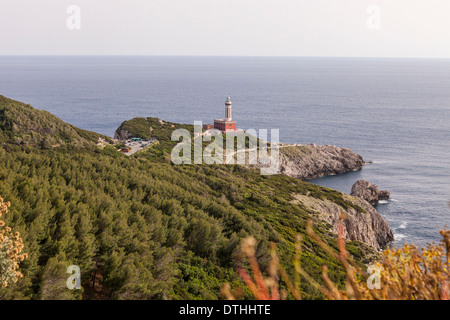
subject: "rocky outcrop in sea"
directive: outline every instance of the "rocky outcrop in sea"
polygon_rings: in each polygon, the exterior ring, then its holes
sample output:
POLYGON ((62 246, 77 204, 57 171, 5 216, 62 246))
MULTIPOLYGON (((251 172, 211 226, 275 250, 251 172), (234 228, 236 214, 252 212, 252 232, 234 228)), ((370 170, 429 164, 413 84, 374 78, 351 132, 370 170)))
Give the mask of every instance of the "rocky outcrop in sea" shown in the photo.
POLYGON ((390 196, 389 192, 385 190, 379 190, 377 186, 373 184, 366 180, 358 180, 352 187, 351 191, 351 195, 365 200, 371 204, 374 205, 378 204, 380 200, 388 200, 390 196))

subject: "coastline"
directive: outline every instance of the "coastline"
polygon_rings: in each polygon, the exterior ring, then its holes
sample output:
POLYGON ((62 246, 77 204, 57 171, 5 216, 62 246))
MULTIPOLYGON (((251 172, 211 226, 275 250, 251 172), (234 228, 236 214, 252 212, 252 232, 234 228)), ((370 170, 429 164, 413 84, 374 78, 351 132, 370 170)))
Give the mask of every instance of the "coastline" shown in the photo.
MULTIPOLYGON (((314 198, 307 195, 292 194, 295 203, 316 212, 318 219, 330 225, 329 231, 336 236, 341 213, 345 212, 347 216, 344 228, 344 237, 349 241, 359 241, 378 251, 395 239, 388 223, 369 202, 340 192, 336 190, 328 189, 332 192, 339 192, 351 205, 334 203, 328 200, 314 198)), ((306 180, 322 177, 341 174, 361 170, 365 163, 363 157, 349 148, 326 145, 319 146, 313 143, 307 145, 279 143, 279 168, 277 173, 310 183, 306 180)), ((116 131, 114 138, 125 140, 131 137, 162 139, 170 137, 170 132, 180 126, 185 125, 163 121, 159 118, 135 118, 123 122, 116 131)), ((243 164, 242 166, 255 169, 259 169, 268 165, 261 164, 253 165, 243 164)))

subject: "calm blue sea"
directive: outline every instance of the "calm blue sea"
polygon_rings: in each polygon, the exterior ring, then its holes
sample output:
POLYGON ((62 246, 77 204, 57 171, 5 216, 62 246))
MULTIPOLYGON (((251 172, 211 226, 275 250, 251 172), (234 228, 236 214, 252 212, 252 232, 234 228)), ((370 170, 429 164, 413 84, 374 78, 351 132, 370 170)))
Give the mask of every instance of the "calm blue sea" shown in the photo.
POLYGON ((348 193, 356 179, 366 179, 391 192, 391 201, 376 208, 390 224, 396 237, 396 246, 406 242, 424 245, 428 242, 441 240, 437 231, 450 223, 450 209, 446 206, 450 198, 450 60, 398 59, 227 57, 0 57, 0 94, 51 112, 73 125, 112 136, 122 121, 138 116, 156 116, 172 122, 192 123, 197 119, 209 124, 214 118, 223 117, 225 98, 231 96, 233 104, 233 117, 243 129, 279 128, 281 142, 327 144, 350 147, 367 161, 374 161, 358 172, 317 179, 312 182, 348 193))

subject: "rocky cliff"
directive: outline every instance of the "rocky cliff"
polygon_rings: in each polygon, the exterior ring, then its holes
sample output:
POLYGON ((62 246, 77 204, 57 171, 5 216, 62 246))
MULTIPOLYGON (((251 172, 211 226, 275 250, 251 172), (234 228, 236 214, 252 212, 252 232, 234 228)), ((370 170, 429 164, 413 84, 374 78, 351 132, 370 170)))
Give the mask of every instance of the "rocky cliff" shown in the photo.
POLYGON ((361 169, 364 164, 362 156, 352 151, 351 149, 327 145, 321 146, 312 145, 282 145, 280 148, 280 163, 279 172, 292 177, 302 179, 310 179, 330 175, 334 175, 351 171, 355 171, 361 169))
POLYGON ((120 127, 116 130, 114 135, 114 139, 121 140, 127 140, 135 136, 130 132, 125 129, 124 129, 120 127))
MULTIPOLYGON (((340 215, 343 212, 348 216, 344 223, 344 235, 347 240, 356 241, 360 241, 377 250, 384 248, 388 243, 394 240, 392 232, 388 224, 370 203, 362 198, 341 194, 345 199, 363 210, 350 207, 345 208, 332 201, 320 199, 304 195, 295 195, 296 201, 308 208, 317 212, 318 218, 330 224, 330 232, 337 234, 340 215)), ((327 145, 323 146, 312 145, 282 145, 280 148, 280 163, 279 172, 292 177, 302 179, 309 179, 329 175, 333 175, 361 169, 364 164, 362 156, 354 152, 350 149, 327 145)), ((376 195, 384 196, 383 192, 376 195)))
POLYGON ((336 203, 329 200, 320 199, 305 195, 294 195, 296 203, 300 204, 309 209, 314 210, 317 214, 317 218, 330 224, 330 231, 337 235, 340 215, 343 211, 348 218, 344 221, 344 236, 347 240, 356 241, 360 241, 368 245, 374 249, 379 250, 385 247, 390 242, 395 239, 388 224, 380 214, 365 200, 343 194, 342 195, 346 200, 363 209, 363 212, 353 208, 345 208, 336 203))

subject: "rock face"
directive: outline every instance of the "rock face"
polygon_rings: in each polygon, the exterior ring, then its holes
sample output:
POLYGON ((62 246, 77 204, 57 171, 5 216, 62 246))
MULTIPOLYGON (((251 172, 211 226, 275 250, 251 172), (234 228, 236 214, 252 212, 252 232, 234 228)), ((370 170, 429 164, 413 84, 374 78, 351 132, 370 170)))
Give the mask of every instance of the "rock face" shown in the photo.
MULTIPOLYGON (((341 212, 345 213, 348 217, 344 222, 344 236, 346 240, 363 242, 373 249, 378 250, 385 248, 387 244, 394 240, 393 234, 388 224, 370 203, 362 198, 342 194, 343 198, 354 206, 344 207, 330 200, 318 199, 308 195, 294 195, 296 201, 304 206, 317 212, 317 218, 329 224, 331 233, 337 234, 341 212)), ((327 145, 323 146, 312 145, 288 145, 282 144, 279 149, 280 155, 280 164, 278 172, 298 179, 309 179, 329 175, 333 175, 361 169, 365 163, 361 155, 357 154, 350 149, 327 145)), ((389 196, 389 192, 376 189, 378 200, 384 199, 389 196)))
POLYGON ((381 200, 385 200, 389 199, 390 195, 389 191, 383 190, 379 190, 377 186, 371 183, 366 180, 358 180, 352 187, 351 191, 351 195, 365 200, 371 204, 376 205, 381 200))
POLYGON ((356 171, 362 168, 364 164, 362 156, 354 152, 350 149, 327 145, 321 146, 312 145, 282 145, 280 148, 280 163, 279 172, 292 177, 302 179, 310 179, 328 175, 334 175, 351 171, 356 171))
POLYGON ((344 236, 346 240, 363 242, 375 250, 379 250, 385 248, 388 243, 394 240, 393 234, 388 224, 372 205, 362 199, 346 195, 343 195, 346 200, 363 209, 365 212, 358 211, 354 208, 349 208, 345 209, 341 206, 329 200, 319 199, 304 195, 295 195, 295 201, 299 202, 303 205, 317 212, 319 219, 331 225, 329 230, 333 233, 337 235, 340 216, 341 212, 346 212, 347 218, 344 222, 344 236))
POLYGON ((114 138, 114 139, 123 140, 127 140, 133 137, 133 134, 124 129, 120 127, 115 131, 114 138))

